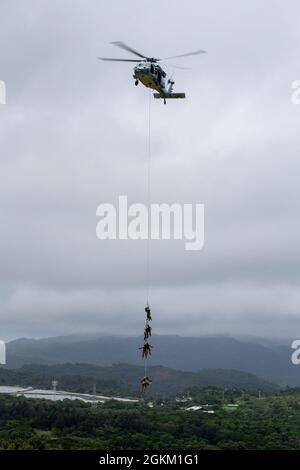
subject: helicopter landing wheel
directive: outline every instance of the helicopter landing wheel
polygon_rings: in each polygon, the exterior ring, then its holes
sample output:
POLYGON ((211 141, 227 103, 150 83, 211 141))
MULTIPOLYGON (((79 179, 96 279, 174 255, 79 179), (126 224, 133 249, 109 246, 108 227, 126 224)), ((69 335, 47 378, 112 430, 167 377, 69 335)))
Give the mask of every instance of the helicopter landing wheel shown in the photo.
POLYGON ((135 86, 137 86, 139 82, 137 79, 135 82, 135 86))

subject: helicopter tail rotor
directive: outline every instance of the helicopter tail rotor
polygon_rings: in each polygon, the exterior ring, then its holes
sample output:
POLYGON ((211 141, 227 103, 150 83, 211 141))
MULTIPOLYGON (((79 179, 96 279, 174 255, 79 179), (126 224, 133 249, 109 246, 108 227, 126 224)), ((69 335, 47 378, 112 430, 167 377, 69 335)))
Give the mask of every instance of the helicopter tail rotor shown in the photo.
POLYGON ((175 82, 173 79, 173 76, 169 78, 168 83, 169 87, 168 85, 168 94, 172 94, 173 89, 175 82))

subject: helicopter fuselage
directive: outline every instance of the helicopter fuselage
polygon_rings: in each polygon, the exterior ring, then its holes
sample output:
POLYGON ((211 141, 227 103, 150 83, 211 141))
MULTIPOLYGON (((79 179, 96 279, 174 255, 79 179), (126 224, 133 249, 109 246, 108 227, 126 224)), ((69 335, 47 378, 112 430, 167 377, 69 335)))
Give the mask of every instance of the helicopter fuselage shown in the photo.
MULTIPOLYGON (((137 64, 134 69, 134 79, 142 83, 146 87, 153 89, 163 96, 167 95, 171 91, 171 87, 168 91, 167 86, 167 80, 165 71, 157 63, 149 62, 142 62, 137 64)), ((170 86, 175 82, 169 81, 170 86)))

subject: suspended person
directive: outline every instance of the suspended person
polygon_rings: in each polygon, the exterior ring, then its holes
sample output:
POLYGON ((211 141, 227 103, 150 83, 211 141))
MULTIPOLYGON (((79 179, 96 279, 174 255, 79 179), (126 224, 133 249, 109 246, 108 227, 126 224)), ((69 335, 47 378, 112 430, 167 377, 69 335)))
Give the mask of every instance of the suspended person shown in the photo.
POLYGON ((142 389, 142 392, 145 392, 147 388, 152 382, 152 381, 149 377, 145 375, 140 381, 142 389))
POLYGON ((147 358, 149 354, 150 356, 151 354, 151 348, 153 348, 153 346, 152 346, 147 342, 140 348, 138 349, 142 350, 142 358, 147 358))
POLYGON ((151 336, 152 328, 149 324, 146 324, 145 328, 144 329, 144 341, 145 341, 151 336))
POLYGON ((145 308, 145 310, 147 317, 147 321, 152 321, 151 311, 148 304, 147 305, 145 308))

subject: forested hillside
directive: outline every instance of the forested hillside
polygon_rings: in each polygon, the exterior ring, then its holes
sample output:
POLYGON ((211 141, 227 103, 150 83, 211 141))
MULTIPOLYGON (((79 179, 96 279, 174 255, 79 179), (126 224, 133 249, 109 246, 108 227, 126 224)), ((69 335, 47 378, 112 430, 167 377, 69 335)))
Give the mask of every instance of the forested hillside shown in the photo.
MULTIPOLYGON (((188 411, 182 408, 182 404, 171 401, 165 402, 163 407, 159 401, 152 404, 153 408, 149 408, 148 404, 126 405, 111 402, 95 407, 77 401, 51 402, 4 395, 0 397, 0 449, 91 449, 108 450, 129 449, 182 450, 191 449, 195 450, 240 449, 290 449, 300 450, 299 418, 300 408, 300 390, 293 390, 272 396, 259 399, 240 390, 235 402, 237 406, 232 409, 224 403, 215 405, 213 414, 208 414, 201 411, 188 411)), ((235 399, 228 390, 230 400, 235 399)))
MULTIPOLYGON (((140 395, 140 380, 144 373, 144 368, 140 366, 121 364, 110 367, 103 367, 86 364, 59 364, 51 366, 39 365, 24 366, 18 369, 0 368, 0 385, 15 385, 30 386, 48 389, 54 376, 58 381, 60 389, 77 392, 91 393, 96 383, 98 393, 106 393, 114 395, 140 395)), ((236 387, 248 390, 262 390, 266 392, 275 391, 279 387, 253 375, 238 370, 206 369, 197 373, 174 370, 168 367, 149 367, 149 373, 153 381, 149 391, 149 395, 163 395, 174 396, 188 387, 196 385, 216 385, 226 387, 236 387)))

